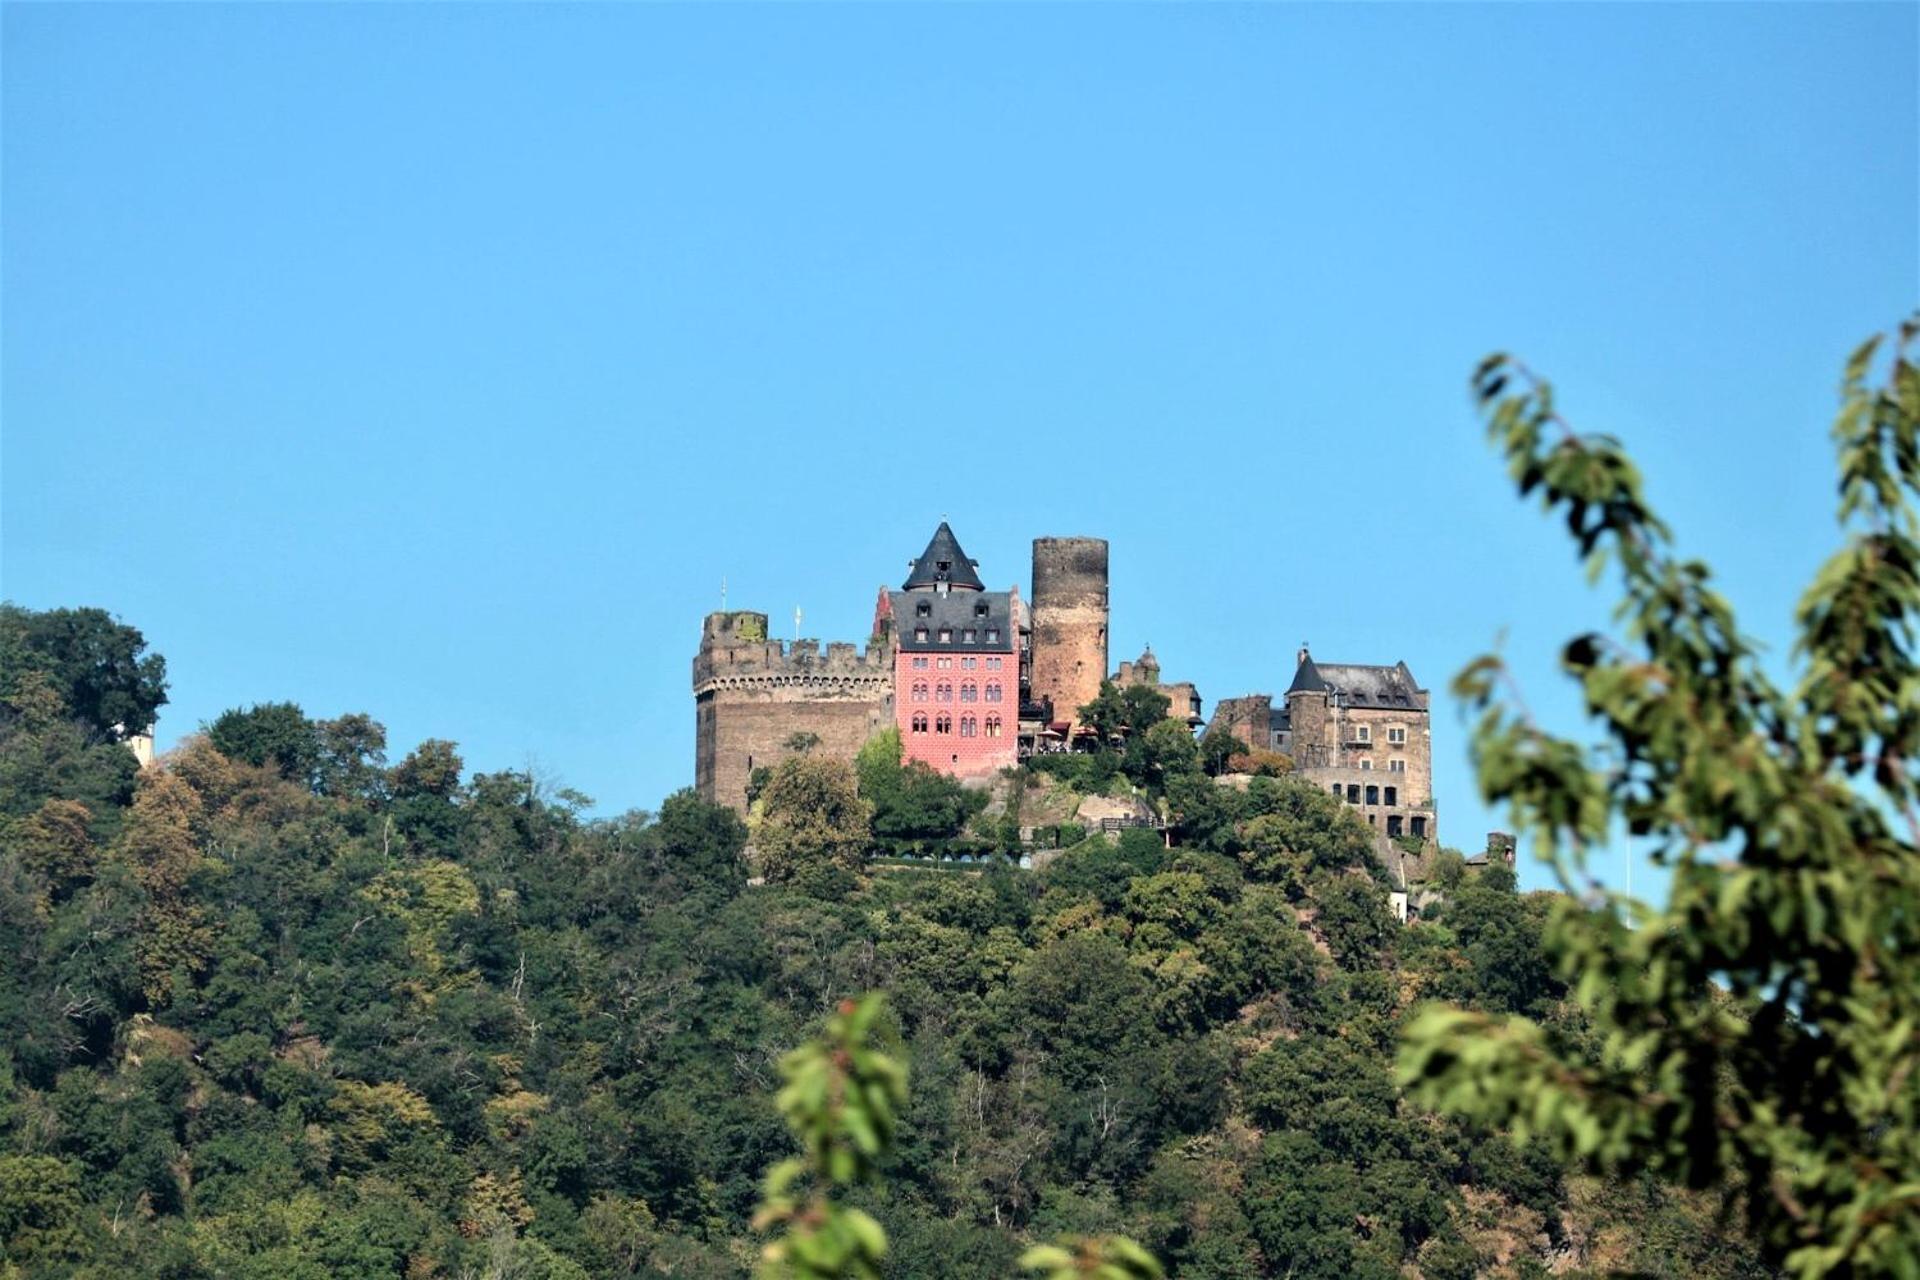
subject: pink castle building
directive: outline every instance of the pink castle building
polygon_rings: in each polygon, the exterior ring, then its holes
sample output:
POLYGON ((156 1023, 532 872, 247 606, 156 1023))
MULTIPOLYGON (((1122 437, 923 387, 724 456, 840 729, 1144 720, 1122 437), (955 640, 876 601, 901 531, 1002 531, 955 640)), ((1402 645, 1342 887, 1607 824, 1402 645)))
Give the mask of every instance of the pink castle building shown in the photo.
POLYGON ((879 607, 883 615, 890 613, 895 639, 893 706, 906 760, 920 760, 938 771, 961 777, 985 776, 1016 764, 1020 689, 1018 642, 1019 593, 986 591, 975 562, 965 556, 948 524, 943 520, 923 554, 913 562, 903 590, 883 594, 879 607))

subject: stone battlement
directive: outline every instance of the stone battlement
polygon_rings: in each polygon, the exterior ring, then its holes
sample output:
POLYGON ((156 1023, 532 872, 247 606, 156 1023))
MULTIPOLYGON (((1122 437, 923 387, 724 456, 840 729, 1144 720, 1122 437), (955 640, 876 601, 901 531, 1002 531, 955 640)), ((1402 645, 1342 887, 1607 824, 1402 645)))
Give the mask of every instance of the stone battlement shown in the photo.
POLYGON ((748 611, 709 613, 692 667, 695 694, 711 688, 783 687, 831 689, 837 686, 865 687, 868 681, 882 681, 890 687, 892 676, 892 647, 884 638, 877 638, 863 650, 852 643, 803 639, 787 642, 767 637, 767 615, 748 611))

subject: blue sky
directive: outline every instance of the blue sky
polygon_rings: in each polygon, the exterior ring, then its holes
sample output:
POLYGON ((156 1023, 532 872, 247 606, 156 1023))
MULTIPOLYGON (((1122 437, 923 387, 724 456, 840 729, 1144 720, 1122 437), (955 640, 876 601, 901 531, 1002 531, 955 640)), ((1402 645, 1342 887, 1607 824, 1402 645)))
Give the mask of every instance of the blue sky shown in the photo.
POLYGON ((1566 637, 1607 617, 1553 526, 1515 499, 1466 402, 1466 374, 1485 351, 1511 348, 1556 381, 1571 418, 1626 439, 1686 549, 1713 562, 1748 627, 1785 658, 1793 600, 1833 540, 1828 424, 1842 355, 1920 299, 1920 30, 1916 5, 798 7, 34 6, 5 6, 0 268, 0 588, 28 606, 103 605, 142 628, 172 668, 162 745, 233 705, 292 698, 317 717, 364 709, 389 725, 396 756, 427 735, 458 739, 472 768, 539 766, 613 810, 649 806, 691 778, 690 653, 719 592, 824 639, 863 637, 873 601, 946 514, 993 587, 1024 583, 1034 535, 1095 533, 1112 541, 1114 657, 1147 643, 1208 698, 1285 687, 1300 639, 1330 660, 1407 662, 1433 691, 1442 834, 1468 848, 1497 820, 1475 797, 1449 677, 1503 634, 1536 714, 1580 728, 1552 655, 1566 637))

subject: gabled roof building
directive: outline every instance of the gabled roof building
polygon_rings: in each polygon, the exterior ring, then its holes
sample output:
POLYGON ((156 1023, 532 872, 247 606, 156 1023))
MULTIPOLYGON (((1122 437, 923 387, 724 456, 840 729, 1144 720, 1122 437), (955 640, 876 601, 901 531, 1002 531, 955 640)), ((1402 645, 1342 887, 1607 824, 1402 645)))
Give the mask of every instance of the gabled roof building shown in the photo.
POLYGON ((1326 788, 1343 801, 1355 806, 1380 837, 1437 838, 1437 816, 1432 794, 1429 696, 1404 662, 1384 665, 1319 662, 1303 643, 1296 656, 1296 670, 1279 706, 1265 693, 1220 701, 1209 729, 1230 733, 1250 745, 1280 752, 1292 758, 1296 774, 1326 788))

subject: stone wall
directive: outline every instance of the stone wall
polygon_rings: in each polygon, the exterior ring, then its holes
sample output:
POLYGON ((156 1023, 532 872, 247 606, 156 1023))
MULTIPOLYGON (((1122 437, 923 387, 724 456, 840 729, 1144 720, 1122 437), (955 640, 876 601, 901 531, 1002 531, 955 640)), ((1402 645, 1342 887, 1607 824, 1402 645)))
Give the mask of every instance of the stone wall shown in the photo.
POLYGON ((745 811, 747 783, 754 768, 773 765, 790 752, 786 744, 796 734, 813 734, 820 740, 813 753, 850 760, 869 737, 892 723, 892 645, 881 635, 863 652, 851 644, 798 640, 789 645, 767 638, 767 616, 747 611, 708 614, 692 670, 696 707, 696 789, 703 798, 745 811))
POLYGON ((1250 748, 1271 750, 1271 722, 1272 700, 1270 695, 1259 694, 1219 700, 1212 718, 1207 727, 1207 733, 1224 732, 1242 741, 1250 748))
POLYGON ((1055 720, 1076 721, 1079 708, 1094 700, 1108 671, 1108 543, 1096 538, 1040 538, 1033 541, 1031 697, 1052 701, 1055 720))
POLYGON ((1297 693, 1288 699, 1294 763, 1304 773, 1336 768, 1367 769, 1383 774, 1399 791, 1419 802, 1432 801, 1431 744, 1429 712, 1420 708, 1358 708, 1331 706, 1325 693, 1297 693), (1392 741, 1397 730, 1404 741, 1392 741))

